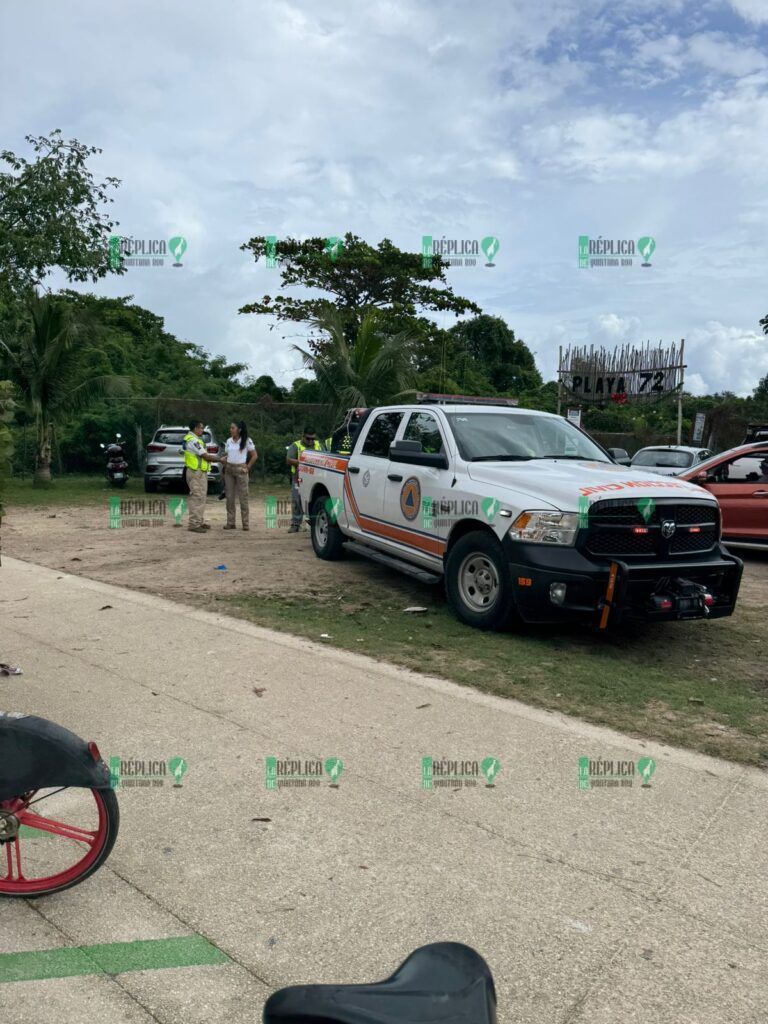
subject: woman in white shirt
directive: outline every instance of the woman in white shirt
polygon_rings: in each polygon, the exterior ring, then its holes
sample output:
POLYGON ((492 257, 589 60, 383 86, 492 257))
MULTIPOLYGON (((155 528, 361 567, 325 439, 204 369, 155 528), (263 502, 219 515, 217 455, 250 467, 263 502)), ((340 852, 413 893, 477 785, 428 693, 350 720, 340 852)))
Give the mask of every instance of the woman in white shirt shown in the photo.
POLYGON ((225 484, 227 521, 224 530, 236 529, 236 497, 239 502, 243 530, 249 530, 249 509, 248 486, 250 469, 258 457, 253 441, 248 436, 245 421, 232 422, 230 426, 230 437, 226 440, 225 451, 224 480, 225 484))

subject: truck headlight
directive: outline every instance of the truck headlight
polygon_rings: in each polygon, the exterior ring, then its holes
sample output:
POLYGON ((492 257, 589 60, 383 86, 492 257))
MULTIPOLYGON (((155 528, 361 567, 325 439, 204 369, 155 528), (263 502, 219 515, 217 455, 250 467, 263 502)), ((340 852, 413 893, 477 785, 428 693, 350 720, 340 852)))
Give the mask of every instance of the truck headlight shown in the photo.
POLYGON ((512 539, 524 542, 531 543, 562 545, 573 545, 579 528, 579 516, 575 513, 568 513, 537 511, 527 511, 520 514, 510 527, 509 535, 512 539))

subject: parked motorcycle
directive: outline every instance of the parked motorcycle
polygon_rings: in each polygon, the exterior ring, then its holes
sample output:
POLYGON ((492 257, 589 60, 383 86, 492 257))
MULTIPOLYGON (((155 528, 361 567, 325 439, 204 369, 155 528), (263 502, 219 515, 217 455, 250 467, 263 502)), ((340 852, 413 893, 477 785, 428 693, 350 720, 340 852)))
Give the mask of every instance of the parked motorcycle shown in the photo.
POLYGON ((485 960, 473 949, 460 943, 442 942, 424 946, 414 951, 388 979, 375 984, 292 986, 275 992, 265 1003, 262 1024, 306 1024, 311 1021, 327 1024, 415 1024, 422 1021, 442 1024, 496 1024, 496 995, 492 974, 485 960))
POLYGON ((106 450, 107 458, 106 476, 109 483, 116 488, 124 488, 129 478, 128 473, 128 463, 126 459, 124 448, 121 441, 121 433, 116 433, 116 441, 108 445, 100 444, 101 448, 106 450))
POLYGON ((63 727, 41 718, 17 713, 0 712, 0 896, 31 898, 60 892, 82 882, 102 866, 113 848, 119 829, 119 810, 115 792, 110 786, 110 772, 94 742, 88 743, 63 727))

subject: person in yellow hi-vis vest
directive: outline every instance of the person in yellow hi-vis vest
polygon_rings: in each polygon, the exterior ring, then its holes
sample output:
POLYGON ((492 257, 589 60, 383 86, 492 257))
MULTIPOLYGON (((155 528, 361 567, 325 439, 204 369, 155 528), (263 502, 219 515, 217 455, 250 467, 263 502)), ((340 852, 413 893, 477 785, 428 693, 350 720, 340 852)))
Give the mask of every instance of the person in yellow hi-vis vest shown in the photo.
POLYGON ((189 432, 185 435, 182 448, 184 456, 186 478, 189 490, 189 516, 188 529, 193 532, 204 533, 211 527, 204 522, 205 505, 207 496, 207 476, 211 461, 222 461, 218 455, 208 453, 202 438, 204 431, 204 425, 201 421, 191 420, 189 426, 189 432))
POLYGON ((288 447, 286 461, 291 471, 291 488, 292 510, 291 522, 288 533, 295 533, 299 532, 304 514, 297 482, 297 470, 301 453, 306 449, 322 451, 323 447, 317 437, 314 429, 310 427, 305 427, 302 437, 288 447))

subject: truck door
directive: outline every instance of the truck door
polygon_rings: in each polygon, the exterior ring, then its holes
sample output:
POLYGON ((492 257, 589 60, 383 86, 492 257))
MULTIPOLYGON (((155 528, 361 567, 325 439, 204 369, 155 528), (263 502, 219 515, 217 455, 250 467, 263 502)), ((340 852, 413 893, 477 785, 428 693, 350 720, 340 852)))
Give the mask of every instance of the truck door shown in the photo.
MULTIPOLYGON (((453 470, 389 461, 385 486, 383 518, 394 530, 393 541, 400 547, 402 555, 442 558, 448 533, 459 512, 456 495, 451 489, 453 470)), ((427 411, 411 411, 400 440, 420 442, 423 451, 432 454, 444 453, 450 456, 443 433, 435 415, 427 411)))
POLYGON ((383 411, 371 417, 363 437, 359 440, 348 462, 344 499, 344 504, 349 530, 371 541, 382 540, 381 524, 385 485, 389 462, 389 447, 396 435, 404 414, 402 411, 383 411))

